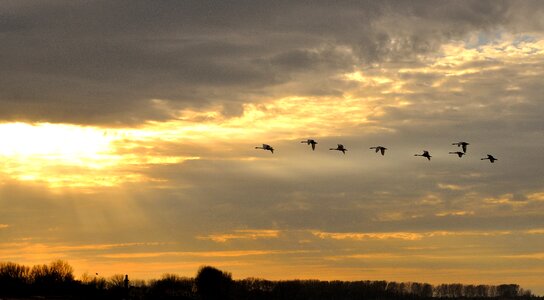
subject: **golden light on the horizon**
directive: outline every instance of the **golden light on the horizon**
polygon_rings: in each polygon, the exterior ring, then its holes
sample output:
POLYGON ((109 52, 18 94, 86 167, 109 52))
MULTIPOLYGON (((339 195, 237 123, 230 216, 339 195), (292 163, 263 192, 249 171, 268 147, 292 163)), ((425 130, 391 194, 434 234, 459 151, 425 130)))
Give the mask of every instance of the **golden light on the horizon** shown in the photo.
MULTIPOLYGON (((40 181, 47 182, 50 186, 67 185, 80 185, 96 184, 105 176, 98 171, 115 165, 120 158, 113 154, 110 146, 114 138, 104 133, 104 131, 97 128, 72 125, 41 123, 36 124, 16 123, 0 124, 0 155, 3 161, 0 172, 11 178, 24 181, 40 181), (95 176, 90 176, 89 173, 95 173, 95 176)), ((112 185, 107 180, 102 180, 101 185, 112 185)))
POLYGON ((82 165, 94 168, 100 168, 110 164, 113 157, 110 155, 110 144, 113 138, 102 131, 96 128, 71 125, 42 123, 37 124, 15 123, 0 124, 0 133, 2 137, 0 141, 0 155, 21 159, 29 159, 39 157, 45 160, 52 160, 74 165, 82 165))
POLYGON ((106 130, 101 128, 62 124, 40 123, 36 124, 16 123, 0 124, 0 155, 3 159, 0 170, 0 174, 16 180, 42 182, 51 187, 79 187, 102 186, 114 186, 124 182, 138 182, 146 179, 141 175, 134 172, 126 172, 122 166, 136 165, 148 163, 177 163, 183 158, 166 156, 162 157, 144 154, 122 155, 118 153, 117 145, 121 141, 131 138, 132 132, 121 130, 106 130))

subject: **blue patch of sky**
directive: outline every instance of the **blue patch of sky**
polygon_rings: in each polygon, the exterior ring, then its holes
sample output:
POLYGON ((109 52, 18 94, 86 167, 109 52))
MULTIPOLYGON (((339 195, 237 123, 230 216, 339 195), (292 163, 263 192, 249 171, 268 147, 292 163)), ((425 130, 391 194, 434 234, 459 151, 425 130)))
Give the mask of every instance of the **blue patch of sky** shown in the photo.
POLYGON ((503 33, 502 31, 482 31, 484 32, 479 32, 476 34, 467 36, 464 40, 465 45, 467 49, 477 49, 482 46, 484 45, 488 45, 493 43, 496 41, 501 40, 503 33))
MULTIPOLYGON (((479 32, 472 35, 467 36, 463 41, 467 49, 473 49, 480 50, 480 47, 487 45, 491 45, 502 40, 505 32, 500 30, 492 31, 479 32)), ((539 39, 535 36, 530 34, 519 34, 513 39, 512 44, 515 47, 520 47, 526 43, 534 43, 539 39)), ((534 53, 539 49, 534 49, 534 53)))
POLYGON ((523 34, 524 35, 520 35, 514 39, 513 44, 516 47, 523 43, 532 43, 536 42, 537 38, 536 37, 531 35, 523 34))

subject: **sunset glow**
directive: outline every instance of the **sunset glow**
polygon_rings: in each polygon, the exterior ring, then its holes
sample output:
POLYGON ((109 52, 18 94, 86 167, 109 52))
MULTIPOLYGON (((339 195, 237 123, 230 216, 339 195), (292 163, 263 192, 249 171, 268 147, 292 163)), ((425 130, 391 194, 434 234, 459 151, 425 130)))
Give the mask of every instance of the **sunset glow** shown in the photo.
POLYGON ((543 86, 544 66, 544 5, 536 1, 456 1, 443 3, 392 0, 368 3, 257 3, 161 2, 137 5, 114 1, 64 4, 45 2, 0 4, 7 17, 0 27, 2 73, 0 84, 0 260, 32 265, 63 259, 75 267, 75 274, 130 274, 130 278, 153 279, 167 272, 192 277, 201 265, 211 265, 233 273, 234 278, 255 277, 270 279, 380 280, 440 283, 494 284, 515 283, 544 296, 544 159, 543 86), (428 150, 433 159, 417 157, 428 150), (385 154, 375 150, 379 146, 387 147, 385 154), (339 143, 348 151, 334 151, 339 143), (313 150, 307 139, 318 141, 313 150))

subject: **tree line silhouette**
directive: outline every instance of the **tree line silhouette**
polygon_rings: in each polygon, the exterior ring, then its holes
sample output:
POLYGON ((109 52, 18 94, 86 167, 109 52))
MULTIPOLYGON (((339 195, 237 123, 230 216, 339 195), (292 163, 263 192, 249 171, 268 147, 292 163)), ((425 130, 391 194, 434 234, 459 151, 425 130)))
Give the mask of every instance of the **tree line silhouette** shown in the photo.
POLYGON ((165 274, 159 279, 145 281, 141 280, 132 280, 128 283, 126 275, 119 274, 106 278, 96 275, 83 274, 79 280, 75 279, 72 268, 66 261, 56 260, 47 265, 37 265, 30 267, 11 262, 0 263, 0 299, 6 297, 14 299, 36 297, 44 299, 179 299, 204 300, 251 300, 255 299, 274 300, 290 300, 321 299, 325 300, 378 299, 434 299, 439 298, 488 299, 543 299, 522 288, 516 284, 486 285, 447 284, 433 285, 427 283, 382 281, 346 281, 292 280, 273 281, 256 278, 233 280, 231 273, 209 266, 201 267, 194 278, 181 277, 173 274, 165 274))

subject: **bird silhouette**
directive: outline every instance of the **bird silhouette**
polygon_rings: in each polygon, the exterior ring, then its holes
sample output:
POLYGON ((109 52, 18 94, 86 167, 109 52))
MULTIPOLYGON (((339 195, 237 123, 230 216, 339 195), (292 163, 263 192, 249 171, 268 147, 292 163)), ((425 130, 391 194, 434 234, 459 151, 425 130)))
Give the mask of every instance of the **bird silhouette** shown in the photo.
POLYGON ((262 144, 262 147, 255 147, 255 149, 260 149, 267 150, 271 151, 272 154, 274 152, 274 148, 267 144, 262 144))
POLYGON ((346 147, 345 149, 344 146, 341 144, 337 144, 337 148, 331 148, 328 150, 336 150, 341 151, 344 155, 346 150, 347 151, 346 147))
POLYGON ((308 143, 306 144, 311 145, 313 151, 314 149, 315 151, 315 145, 318 143, 313 139, 309 139, 305 141, 301 141, 301 143, 308 143))
POLYGON ((467 149, 467 146, 470 145, 469 143, 461 141, 462 142, 452 143, 452 145, 457 145, 458 147, 462 147, 463 152, 466 153, 467 149))
POLYGON ((381 152, 382 156, 384 155, 385 151, 386 149, 387 151, 387 148, 382 146, 378 146, 374 147, 370 147, 369 149, 375 149, 376 154, 379 150, 381 152))
POLYGON ((424 149, 423 154, 416 154, 413 156, 420 156, 425 157, 430 161, 432 156, 430 154, 426 149, 425 151, 424 149))
POLYGON ((481 160, 488 160, 492 163, 494 163, 494 161, 498 160, 498 159, 489 154, 488 153, 486 158, 481 158, 481 160))
POLYGON ((466 153, 458 151, 454 152, 449 152, 449 154, 457 154, 460 159, 463 155, 467 154, 466 153))

